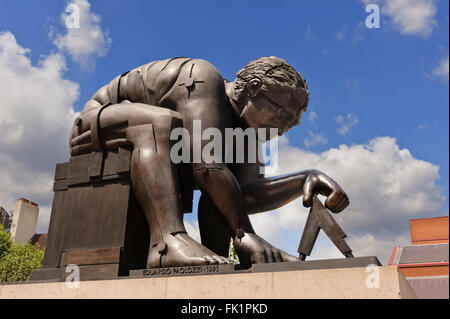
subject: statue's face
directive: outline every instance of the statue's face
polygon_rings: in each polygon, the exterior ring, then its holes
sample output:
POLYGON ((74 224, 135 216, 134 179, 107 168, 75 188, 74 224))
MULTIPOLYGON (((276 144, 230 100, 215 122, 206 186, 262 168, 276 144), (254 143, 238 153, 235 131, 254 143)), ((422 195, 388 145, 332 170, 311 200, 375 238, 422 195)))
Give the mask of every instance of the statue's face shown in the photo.
POLYGON ((280 136, 286 132, 292 127, 300 123, 301 116, 305 109, 295 96, 287 91, 275 88, 267 88, 262 84, 258 89, 253 91, 249 90, 248 100, 241 114, 241 118, 244 119, 248 126, 253 128, 256 130, 259 128, 278 128, 278 134, 280 136))

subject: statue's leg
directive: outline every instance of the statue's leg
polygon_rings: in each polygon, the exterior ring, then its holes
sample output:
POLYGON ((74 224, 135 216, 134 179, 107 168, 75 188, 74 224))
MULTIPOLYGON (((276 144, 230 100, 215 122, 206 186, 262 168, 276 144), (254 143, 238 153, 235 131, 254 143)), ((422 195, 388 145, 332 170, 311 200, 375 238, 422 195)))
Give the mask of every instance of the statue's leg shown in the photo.
POLYGON ((212 207, 212 204, 207 201, 206 197, 202 195, 199 202, 198 211, 198 218, 201 238, 202 244, 220 256, 228 256, 230 244, 231 236, 226 226, 226 223, 220 218, 216 208, 212 207))
POLYGON ((192 265, 199 265, 228 263, 230 261, 218 256, 208 249, 196 242, 188 236, 184 226, 178 185, 175 168, 170 158, 170 133, 173 128, 182 125, 182 119, 178 113, 163 108, 142 104, 128 103, 108 106, 101 114, 99 121, 100 135, 104 149, 116 148, 127 144, 133 147, 130 172, 133 189, 143 209, 149 223, 151 237, 149 254, 147 264, 148 268, 192 265))

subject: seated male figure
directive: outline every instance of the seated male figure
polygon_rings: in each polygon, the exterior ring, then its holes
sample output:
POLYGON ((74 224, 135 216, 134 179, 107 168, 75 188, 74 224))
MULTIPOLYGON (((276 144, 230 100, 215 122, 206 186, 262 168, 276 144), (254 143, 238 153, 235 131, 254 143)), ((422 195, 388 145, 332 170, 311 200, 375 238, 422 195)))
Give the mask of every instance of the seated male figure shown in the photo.
POLYGON ((214 161, 206 163, 202 157, 199 162, 192 161, 192 172, 196 182, 202 193, 199 205, 199 220, 203 246, 189 237, 184 226, 179 185, 176 168, 170 157, 170 134, 174 128, 183 127, 190 133, 191 158, 195 151, 204 147, 209 141, 200 140, 201 145, 195 145, 194 130, 194 120, 201 120, 201 131, 210 128, 217 128, 225 138, 225 128, 277 128, 280 136, 299 122, 309 100, 306 82, 286 61, 275 57, 254 60, 238 73, 235 81, 229 82, 224 79, 215 67, 205 60, 185 58, 177 58, 153 62, 134 69, 117 77, 107 85, 99 89, 87 103, 75 122, 71 132, 70 151, 72 156, 126 146, 132 148, 130 175, 133 189, 149 223, 150 231, 150 246, 147 264, 148 268, 231 263, 227 257, 230 237, 242 264, 249 267, 252 263, 294 261, 299 259, 271 245, 256 234, 247 214, 275 209, 303 195, 304 206, 310 206, 314 194, 321 194, 327 197, 325 205, 335 213, 342 211, 349 203, 346 193, 331 178, 316 170, 308 170, 278 177, 266 178, 260 174, 258 163, 226 164, 222 154, 214 154, 214 161))

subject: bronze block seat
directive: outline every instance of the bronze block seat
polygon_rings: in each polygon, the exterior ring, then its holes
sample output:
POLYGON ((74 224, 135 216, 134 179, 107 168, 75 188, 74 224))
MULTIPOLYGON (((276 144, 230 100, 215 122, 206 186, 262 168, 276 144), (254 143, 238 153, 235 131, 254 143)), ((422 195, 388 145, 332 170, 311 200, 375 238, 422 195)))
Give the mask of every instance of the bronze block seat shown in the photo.
MULTIPOLYGON (((71 157, 68 162, 56 165, 54 181, 54 197, 48 234, 48 240, 42 269, 32 271, 31 280, 64 280, 71 272, 66 272, 66 265, 75 264, 80 267, 80 276, 82 280, 108 278, 120 276, 128 276, 130 270, 146 268, 150 236, 148 223, 131 186, 130 175, 131 149, 119 148, 117 150, 98 152, 71 157)), ((178 174, 184 213, 192 212, 193 187, 192 167, 178 165, 178 174)))
POLYGON ((63 279, 69 274, 65 272, 66 265, 75 264, 80 267, 80 274, 82 279, 96 278, 107 278, 128 275, 130 269, 140 269, 145 268, 149 245, 149 230, 147 221, 141 208, 135 196, 130 183, 130 168, 131 150, 120 148, 114 151, 94 152, 89 154, 72 157, 68 162, 56 165, 54 184, 54 198, 48 234, 48 241, 42 269, 33 271, 31 280, 63 279))

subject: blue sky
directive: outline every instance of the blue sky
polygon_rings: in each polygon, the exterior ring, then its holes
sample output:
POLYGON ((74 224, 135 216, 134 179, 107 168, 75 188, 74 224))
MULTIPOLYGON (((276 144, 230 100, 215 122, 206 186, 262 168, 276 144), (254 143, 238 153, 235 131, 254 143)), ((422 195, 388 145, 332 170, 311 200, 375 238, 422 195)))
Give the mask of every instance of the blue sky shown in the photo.
MULTIPOLYGON (((28 69, 41 72, 48 70, 40 62, 53 58, 55 85, 64 85, 70 97, 37 94, 48 105, 63 105, 68 113, 79 112, 95 91, 122 72, 154 60, 177 56, 203 58, 215 65, 228 80, 233 80, 236 72, 251 60, 264 56, 274 55, 285 59, 305 77, 309 85, 311 102, 301 124, 288 132, 282 153, 312 158, 324 158, 335 150, 339 161, 351 151, 366 150, 376 164, 385 161, 393 164, 372 172, 392 180, 389 200, 398 201, 415 196, 432 203, 412 209, 397 207, 400 211, 392 221, 388 217, 373 222, 373 230, 349 223, 346 232, 363 242, 372 236, 375 246, 380 235, 392 246, 408 237, 408 219, 448 215, 449 117, 448 55, 449 3, 443 0, 373 1, 381 6, 381 29, 368 29, 365 25, 367 0, 327 1, 225 1, 93 1, 83 14, 92 16, 81 29, 92 28, 101 33, 99 38, 88 39, 79 45, 92 45, 80 54, 74 42, 65 46, 56 39, 70 36, 61 19, 68 1, 0 1, 0 32, 9 32, 14 37, 3 37, 3 49, 14 40, 18 47, 30 49, 23 55, 17 47, 13 53, 29 61, 28 69), (418 13, 414 20, 407 11, 414 7, 418 13), (382 226, 392 222, 400 224, 396 229, 382 226), (410 157, 406 156, 401 150, 409 150, 410 157), (402 176, 397 176, 403 167, 402 176)), ((58 129, 62 142, 58 144, 44 138, 49 144, 46 155, 18 151, 12 143, 0 144, 0 154, 6 163, 20 162, 23 157, 37 158, 0 173, 12 180, 14 170, 38 174, 42 187, 37 183, 31 188, 17 186, 10 190, 0 188, 0 204, 10 209, 16 199, 22 196, 38 201, 44 213, 38 226, 45 232, 52 196, 47 194, 54 163, 68 160, 66 147, 69 127, 58 129)), ((274 241, 293 254, 297 248, 300 229, 296 231, 283 227, 282 217, 278 217, 279 235, 273 237, 274 241)), ((350 168, 347 175, 340 177, 351 187, 363 189, 358 183, 374 178, 373 190, 381 188, 375 176, 353 175, 350 168)), ((382 210, 395 212, 395 208, 377 202, 366 209, 368 215, 376 204, 382 210)), ((9 72, 19 75, 25 71, 12 68, 15 60, 5 58, 9 72)), ((15 134, 22 146, 40 143, 15 134)), ((19 117, 0 115, 0 123, 14 123, 19 117)), ((11 82, 3 81, 0 86, 7 95, 11 90, 11 82)), ((195 228, 195 214, 190 214, 186 220, 195 228)), ((387 243, 372 252, 390 251, 387 243)), ((355 199, 355 204, 366 201, 363 194, 355 199)), ((258 217, 255 222, 259 227, 265 217, 258 217)), ((0 104, 7 115, 15 113, 0 104)), ((20 89, 26 91, 31 82, 26 82, 20 89)), ((322 238, 318 242, 327 248, 328 243, 322 238)), ((323 248, 323 257, 332 249, 323 248)), ((86 0, 76 0, 75 3, 87 4, 86 0)), ((22 177, 23 185, 28 185, 27 178, 22 177)), ((352 218, 350 212, 341 221, 352 218)), ((383 190, 378 200, 383 201, 383 190)))

